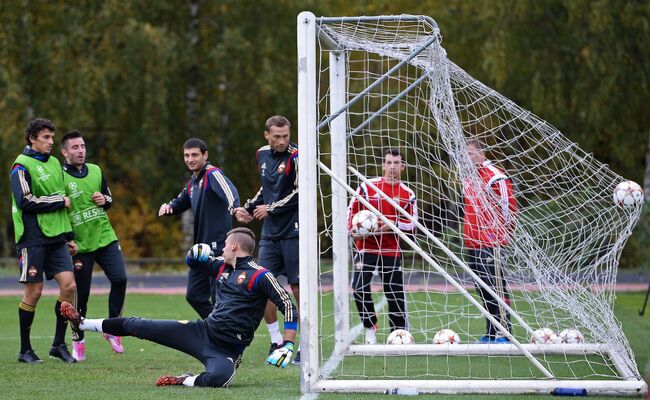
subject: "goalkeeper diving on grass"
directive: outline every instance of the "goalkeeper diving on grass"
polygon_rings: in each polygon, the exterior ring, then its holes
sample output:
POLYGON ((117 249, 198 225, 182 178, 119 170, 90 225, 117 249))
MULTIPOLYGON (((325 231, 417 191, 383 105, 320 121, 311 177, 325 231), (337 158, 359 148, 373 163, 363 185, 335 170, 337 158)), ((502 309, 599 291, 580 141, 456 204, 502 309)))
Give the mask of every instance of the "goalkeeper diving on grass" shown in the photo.
POLYGON ((230 230, 227 235, 222 257, 214 257, 209 245, 201 243, 193 246, 187 253, 186 262, 190 268, 205 268, 216 278, 216 305, 207 319, 194 321, 154 320, 133 317, 129 318, 87 319, 82 317, 72 304, 65 302, 61 304, 61 314, 69 321, 73 330, 101 332, 119 336, 133 336, 160 344, 189 354, 204 364, 205 371, 197 375, 184 374, 179 376, 163 375, 156 382, 157 386, 178 385, 208 387, 227 387, 233 379, 244 350, 253 340, 255 331, 262 320, 267 300, 274 302, 284 315, 284 344, 266 358, 266 363, 285 368, 291 360, 298 318, 297 311, 288 294, 269 271, 257 265, 251 258, 255 245, 255 235, 250 229, 241 227, 230 230))

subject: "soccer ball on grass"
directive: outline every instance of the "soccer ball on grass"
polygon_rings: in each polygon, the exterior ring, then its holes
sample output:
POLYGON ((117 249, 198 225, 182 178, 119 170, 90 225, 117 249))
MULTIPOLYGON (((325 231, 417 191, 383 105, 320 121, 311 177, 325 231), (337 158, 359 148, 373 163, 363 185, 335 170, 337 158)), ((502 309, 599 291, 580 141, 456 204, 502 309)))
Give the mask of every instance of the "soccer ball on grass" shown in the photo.
POLYGON ((414 339, 411 333, 403 329, 397 329, 390 333, 387 339, 387 344, 399 345, 402 344, 404 345, 414 343, 414 339))
POLYGON ((454 331, 450 329, 442 329, 434 335, 433 342, 435 344, 459 344, 461 341, 459 335, 454 331))
POLYGON ((560 332, 559 336, 562 343, 573 344, 584 343, 584 337, 581 332, 573 328, 569 329, 565 329, 560 332))
POLYGON ((548 328, 541 328, 534 331, 531 339, 531 343, 540 344, 556 344, 561 342, 560 338, 552 329, 548 328))

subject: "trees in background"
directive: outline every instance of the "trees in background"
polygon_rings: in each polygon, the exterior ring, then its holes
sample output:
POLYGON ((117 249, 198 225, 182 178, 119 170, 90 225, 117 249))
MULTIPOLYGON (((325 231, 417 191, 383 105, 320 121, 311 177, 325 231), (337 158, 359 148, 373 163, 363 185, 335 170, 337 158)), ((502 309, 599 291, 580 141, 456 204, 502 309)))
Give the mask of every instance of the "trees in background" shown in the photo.
MULTIPOLYGON (((438 21, 449 57, 472 75, 548 121, 622 175, 642 183, 650 125, 650 68, 650 3, 633 1, 516 0, 447 2, 414 0, 332 1, 195 1, 179 2, 88 0, 39 2, 20 1, 0 2, 0 150, 3 170, 7 172, 23 144, 22 130, 33 116, 46 116, 57 124, 59 136, 75 127, 87 133, 90 160, 103 166, 117 202, 110 212, 127 256, 178 256, 182 234, 177 219, 159 219, 154 215, 160 203, 171 198, 188 177, 181 155, 181 144, 190 136, 202 137, 209 145, 211 160, 233 178, 244 200, 257 190, 254 153, 263 142, 263 123, 270 114, 283 114, 296 122, 296 15, 305 8, 319 15, 427 14, 438 21)), ((13 255, 7 174, 0 182, 0 254, 13 255)), ((626 255, 629 264, 638 264, 645 247, 634 243, 634 235, 626 255)))

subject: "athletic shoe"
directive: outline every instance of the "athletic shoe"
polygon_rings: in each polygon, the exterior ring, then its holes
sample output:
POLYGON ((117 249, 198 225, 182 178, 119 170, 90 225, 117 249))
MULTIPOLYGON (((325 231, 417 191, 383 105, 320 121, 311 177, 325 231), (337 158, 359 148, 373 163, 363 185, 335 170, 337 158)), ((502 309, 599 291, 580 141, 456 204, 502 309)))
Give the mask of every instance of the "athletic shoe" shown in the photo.
POLYGON ((74 307, 70 302, 62 301, 60 308, 60 313, 64 319, 68 320, 72 331, 77 333, 80 332, 79 326, 84 318, 81 315, 74 307))
POLYGON ((371 328, 366 328, 365 337, 365 344, 376 344, 377 342, 376 337, 376 333, 377 329, 375 325, 371 328))
POLYGON ((72 356, 69 352, 67 347, 65 343, 61 343, 61 344, 57 346, 51 347, 49 354, 50 358, 58 358, 67 363, 76 363, 76 359, 72 357, 72 356))
POLYGON ((495 343, 506 344, 511 344, 511 341, 506 337, 499 337, 494 340, 495 343))
POLYGON ((43 360, 42 360, 36 355, 32 349, 29 349, 23 353, 19 353, 18 357, 18 361, 22 363, 34 364, 38 364, 43 363, 43 360))
POLYGON ((104 333, 103 335, 105 339, 109 342, 114 352, 120 354, 124 351, 123 347, 121 343, 122 339, 122 337, 118 336, 116 336, 104 333))
POLYGON ((281 347, 282 347, 282 344, 277 344, 272 342, 270 345, 269 352, 268 354, 270 355, 276 350, 281 347))
POLYGON ((78 361, 84 361, 85 359, 85 345, 84 341, 73 341, 72 344, 72 357, 76 359, 78 361))
POLYGON ((192 374, 186 373, 178 376, 164 375, 158 378, 155 385, 159 386, 182 385, 186 378, 193 376, 192 374))
POLYGON ((300 365, 301 363, 300 350, 297 350, 295 358, 290 362, 294 365, 300 365))

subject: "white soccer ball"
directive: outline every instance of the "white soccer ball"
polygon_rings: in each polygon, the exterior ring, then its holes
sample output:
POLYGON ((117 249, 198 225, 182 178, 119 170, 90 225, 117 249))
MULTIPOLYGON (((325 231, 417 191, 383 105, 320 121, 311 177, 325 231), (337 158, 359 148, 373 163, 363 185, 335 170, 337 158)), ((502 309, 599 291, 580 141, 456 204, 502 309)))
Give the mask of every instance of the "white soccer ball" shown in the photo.
POLYGON ((541 328, 534 331, 531 339, 531 343, 540 344, 556 344, 561 342, 561 340, 557 334, 553 330, 549 328, 541 328))
POLYGON ((375 231, 378 225, 379 218, 372 212, 368 210, 361 210, 353 216, 352 221, 352 225, 351 230, 353 233, 365 236, 369 235, 375 231))
POLYGON ((434 335, 433 342, 435 344, 459 344, 461 341, 459 335, 454 331, 450 329, 442 329, 434 335))
POLYGON ((411 333, 406 330, 402 329, 397 329, 390 333, 387 339, 387 344, 398 345, 403 345, 410 344, 414 343, 414 339, 411 333))
POLYGON ((618 184, 614 190, 613 197, 615 204, 626 207, 636 205, 642 203, 644 199, 644 194, 643 190, 640 185, 635 182, 627 180, 618 184))
POLYGON ((199 243, 192 246, 190 250, 192 259, 200 261, 207 261, 208 257, 212 255, 212 251, 210 245, 203 243, 199 243))
POLYGON ((573 328, 569 329, 565 329, 560 332, 559 336, 562 343, 573 344, 584 343, 584 337, 581 332, 573 328))

